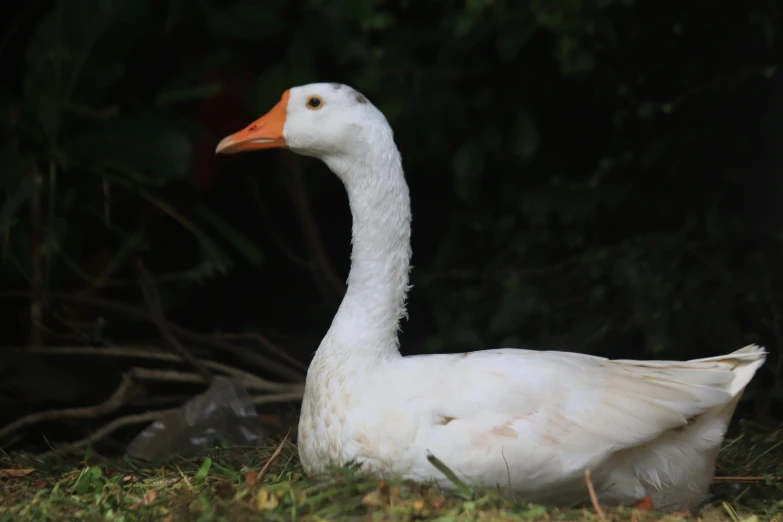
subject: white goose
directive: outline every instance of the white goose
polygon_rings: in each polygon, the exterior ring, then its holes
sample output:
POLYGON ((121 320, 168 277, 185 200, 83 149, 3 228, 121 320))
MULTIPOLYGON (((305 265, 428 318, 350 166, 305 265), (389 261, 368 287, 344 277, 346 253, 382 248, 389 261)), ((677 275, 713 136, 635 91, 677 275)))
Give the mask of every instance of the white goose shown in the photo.
POLYGON ((316 83, 288 89, 274 108, 248 127, 220 141, 218 154, 280 147, 321 159, 344 183, 353 217, 351 266, 346 295, 308 370, 299 428, 299 454, 306 473, 311 474, 354 461, 370 474, 400 476, 418 481, 435 481, 448 490, 454 485, 426 459, 429 451, 469 483, 510 489, 531 503, 569 503, 586 499, 585 470, 589 469, 600 500, 605 503, 652 504, 659 509, 684 509, 702 502, 712 479, 717 452, 741 394, 765 359, 765 351, 754 344, 724 356, 682 362, 617 360, 566 352, 497 349, 461 354, 400 356, 397 331, 404 313, 411 254, 409 193, 392 130, 383 114, 362 95, 349 86, 333 83, 316 83))

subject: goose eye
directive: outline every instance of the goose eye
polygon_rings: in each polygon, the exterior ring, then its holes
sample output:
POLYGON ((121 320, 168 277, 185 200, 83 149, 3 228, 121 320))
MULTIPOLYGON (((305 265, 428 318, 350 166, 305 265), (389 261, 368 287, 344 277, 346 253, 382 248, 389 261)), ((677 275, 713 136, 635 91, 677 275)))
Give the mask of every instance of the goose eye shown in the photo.
POLYGON ((322 105, 323 103, 320 97, 316 96, 311 96, 307 101, 307 107, 311 109, 319 109, 322 105))

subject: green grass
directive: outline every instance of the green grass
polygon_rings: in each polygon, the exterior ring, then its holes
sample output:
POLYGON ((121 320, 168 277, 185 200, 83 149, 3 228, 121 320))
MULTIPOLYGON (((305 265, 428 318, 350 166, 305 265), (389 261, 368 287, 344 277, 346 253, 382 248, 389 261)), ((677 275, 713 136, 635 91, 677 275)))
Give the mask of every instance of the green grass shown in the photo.
MULTIPOLYGON (((289 441, 282 444, 270 442, 265 448, 234 448, 215 450, 207 457, 188 459, 179 457, 154 466, 122 459, 107 460, 95 456, 39 462, 30 456, 17 454, 0 456, 0 510, 0 521, 97 520, 132 521, 152 520, 169 521, 334 520, 359 520, 516 521, 600 520, 592 507, 552 509, 504 499, 495 493, 475 493, 469 500, 470 488, 460 496, 444 496, 438 489, 404 482, 381 482, 360 477, 349 467, 319 478, 306 478, 299 465, 295 447, 289 441)), ((718 480, 714 488, 718 498, 695 513, 664 514, 628 509, 605 509, 607 519, 639 522, 689 520, 700 518, 705 522, 783 521, 783 428, 774 430, 746 425, 742 435, 727 442, 721 453, 717 476, 758 477, 751 480, 718 480)))

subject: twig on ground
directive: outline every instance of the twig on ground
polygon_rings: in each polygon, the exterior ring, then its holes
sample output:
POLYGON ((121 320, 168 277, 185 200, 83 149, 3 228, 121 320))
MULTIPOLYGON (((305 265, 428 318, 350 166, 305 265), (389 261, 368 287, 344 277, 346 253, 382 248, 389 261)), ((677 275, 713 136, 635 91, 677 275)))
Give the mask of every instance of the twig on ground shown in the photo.
POLYGON ((50 420, 64 419, 66 418, 75 419, 96 417, 119 409, 125 402, 127 395, 133 384, 129 375, 123 375, 121 382, 114 393, 102 403, 92 406, 73 408, 58 409, 39 412, 27 415, 12 422, 0 429, 0 439, 4 438, 16 431, 28 425, 50 420))
POLYGON ((177 395, 164 395, 148 397, 142 397, 138 399, 132 400, 127 403, 129 407, 137 408, 141 410, 154 410, 159 409, 162 407, 171 407, 184 404, 194 396, 191 394, 179 394, 177 395))
POLYGON ((129 374, 133 377, 142 380, 165 382, 188 383, 197 384, 204 384, 203 380, 200 375, 190 372, 184 372, 173 370, 164 370, 136 367, 129 369, 129 374))
MULTIPOLYGON (((187 372, 183 372, 172 370, 163 370, 135 367, 128 372, 133 377, 144 380, 150 380, 164 382, 174 382, 199 384, 203 382, 198 374, 187 372)), ((281 391, 287 396, 291 394, 297 395, 301 398, 304 388, 302 384, 279 386, 276 390, 281 391)), ((240 382, 248 389, 253 390, 263 390, 268 392, 269 388, 265 382, 262 381, 259 387, 255 379, 246 379, 239 377, 240 382)), ((269 397, 276 397, 272 395, 269 397)))
MULTIPOLYGON (((141 346, 137 348, 133 346, 100 348, 77 346, 73 347, 50 347, 38 349, 29 349, 19 348, 18 350, 28 353, 38 353, 48 355, 80 355, 139 358, 170 362, 183 362, 182 358, 176 354, 163 351, 155 351, 147 347, 141 346)), ((200 363, 215 371, 238 377, 248 387, 256 390, 275 391, 297 389, 301 383, 278 383, 272 382, 240 369, 218 362, 206 359, 198 359, 200 363)))
POLYGON ((268 404, 281 402, 296 401, 303 399, 304 388, 301 389, 288 392, 282 392, 275 394, 270 394, 254 396, 251 398, 254 405, 268 404))
MULTIPOLYGON (((169 321, 167 321, 170 331, 182 338, 231 353, 250 363, 254 364, 271 372, 275 372, 282 377, 294 382, 302 381, 304 374, 301 370, 291 368, 270 359, 261 354, 237 347, 208 335, 194 332, 169 321)), ((149 314, 145 311, 132 306, 105 299, 88 296, 75 295, 62 292, 52 292, 47 295, 47 299, 90 305, 152 321, 149 314)), ((28 298, 32 295, 30 291, 4 290, 0 292, 0 298, 7 297, 28 298)))
POLYGON ((278 445, 273 453, 266 462, 262 468, 258 473, 256 477, 257 481, 264 477, 270 467, 274 463, 281 453, 283 448, 288 440, 290 433, 290 428, 282 440, 278 445))
POLYGON ((201 377, 206 384, 212 383, 212 375, 208 368, 185 349, 171 332, 166 320, 155 281, 153 277, 140 261, 137 264, 141 289, 152 319, 164 340, 170 345, 173 350, 192 366, 201 377))
POLYGON ((783 478, 772 477, 758 476, 716 476, 713 478, 713 482, 760 482, 768 480, 783 480, 783 478))
POLYGON ((588 491, 591 503, 596 513, 602 520, 606 520, 606 516, 605 513, 600 505, 591 477, 591 473, 589 469, 585 469, 585 481, 588 491))
MULTIPOLYGON (((54 449, 37 455, 37 458, 44 459, 52 456, 68 454, 82 449, 99 441, 118 429, 122 427, 136 424, 149 423, 176 412, 179 408, 171 408, 169 409, 124 416, 115 419, 98 429, 85 438, 69 443, 61 445, 54 449)), ((264 399, 264 402, 271 402, 285 400, 287 394, 280 394, 276 396, 260 396, 253 399, 264 399)))
POLYGON ((148 412, 120 417, 106 424, 86 437, 68 444, 64 444, 52 450, 37 455, 38 459, 43 459, 54 456, 68 454, 93 444, 120 428, 126 426, 137 424, 148 423, 157 420, 162 417, 176 412, 177 408, 148 412))
MULTIPOLYGON (((94 418, 117 410, 128 403, 127 399, 133 383, 133 378, 152 381, 203 384, 202 377, 194 373, 171 370, 163 370, 134 367, 122 376, 122 380, 114 393, 102 403, 93 406, 48 410, 27 415, 8 424, 0 429, 0 441, 26 426, 50 420, 94 418)), ((213 361, 203 361, 205 365, 235 376, 246 389, 257 391, 278 392, 251 397, 253 404, 266 404, 278 402, 297 401, 302 399, 304 391, 304 383, 282 384, 272 383, 248 373, 213 361)), ((35 352, 42 353, 58 352, 62 354, 71 353, 80 353, 94 355, 111 350, 113 355, 140 355, 131 350, 125 350, 118 348, 110 348, 103 350, 83 347, 59 349, 34 349, 35 352)), ((180 360, 177 355, 164 353, 149 352, 141 354, 153 359, 170 360, 180 360)))

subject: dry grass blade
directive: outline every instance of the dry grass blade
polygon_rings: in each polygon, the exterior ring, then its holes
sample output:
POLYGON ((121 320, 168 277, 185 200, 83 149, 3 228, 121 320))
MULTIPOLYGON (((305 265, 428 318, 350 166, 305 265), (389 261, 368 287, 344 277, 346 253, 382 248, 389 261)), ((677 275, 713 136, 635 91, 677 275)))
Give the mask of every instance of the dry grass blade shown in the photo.
POLYGON ((454 471, 452 470, 432 454, 428 452, 427 459, 431 464, 448 478, 456 487, 462 497, 468 500, 472 499, 476 496, 474 490, 458 477, 454 471))
POLYGON ((587 487, 590 499, 592 506, 596 513, 602 520, 606 520, 606 515, 600 504, 592 481, 590 469, 585 469, 584 478, 585 476, 585 483, 587 487))
POLYGON ((290 430, 289 430, 281 441, 277 446, 272 454, 261 469, 256 476, 256 480, 262 479, 268 471, 271 466, 278 458, 282 452, 284 447, 288 441, 290 430))
POLYGON ((764 481, 768 479, 768 477, 762 476, 717 476, 713 478, 713 482, 759 482, 764 481))
POLYGON ((0 479, 8 478, 21 477, 28 475, 36 471, 35 469, 31 469, 0 469, 0 479))

